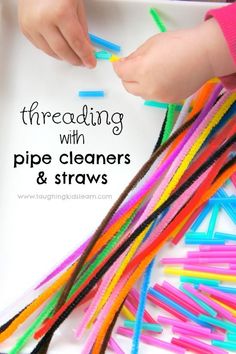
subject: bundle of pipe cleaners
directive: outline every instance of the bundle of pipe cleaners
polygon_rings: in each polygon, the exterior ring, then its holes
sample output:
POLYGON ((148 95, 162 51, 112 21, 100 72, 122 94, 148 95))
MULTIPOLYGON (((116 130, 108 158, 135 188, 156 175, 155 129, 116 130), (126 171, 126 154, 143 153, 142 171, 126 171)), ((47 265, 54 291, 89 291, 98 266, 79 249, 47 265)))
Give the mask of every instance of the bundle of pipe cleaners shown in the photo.
MULTIPOLYGON (((169 105, 166 116, 157 143, 151 156, 121 194, 91 238, 75 251, 61 264, 35 287, 29 293, 16 307, 1 316, 0 344, 11 337, 23 325, 26 330, 20 335, 9 354, 19 353, 29 341, 34 340, 36 344, 31 354, 46 353, 55 332, 70 315, 74 309, 86 304, 86 309, 76 331, 77 339, 82 337, 88 329, 89 334, 81 354, 103 354, 108 346, 117 353, 123 353, 122 349, 111 335, 117 319, 121 312, 127 317, 126 325, 130 328, 120 328, 118 333, 133 337, 132 354, 139 352, 139 340, 182 354, 187 349, 194 350, 200 353, 224 353, 222 349, 212 349, 212 344, 206 347, 199 345, 199 340, 186 341, 189 329, 203 335, 207 334, 217 343, 224 337, 217 332, 216 328, 230 329, 231 339, 236 330, 235 319, 229 309, 223 311, 228 304, 235 303, 232 294, 225 303, 222 299, 220 287, 214 294, 204 287, 197 290, 191 284, 171 291, 176 296, 170 299, 171 287, 157 285, 149 289, 152 270, 159 251, 163 246, 169 244, 176 245, 199 218, 203 219, 204 211, 213 198, 226 198, 225 191, 221 189, 230 178, 235 185, 236 167, 236 123, 236 93, 226 92, 220 83, 214 80, 207 83, 194 95, 185 101, 179 113, 174 105, 169 105), (154 319, 146 309, 146 301, 148 297, 158 306, 162 307, 178 319, 154 319), (175 333, 184 334, 184 339, 175 339, 170 344, 155 337, 162 332, 161 323, 173 324, 175 333), (201 294, 201 289, 216 297, 214 310, 210 311, 210 304, 203 301, 210 297, 201 294), (135 284, 143 276, 140 293, 135 284), (197 297, 195 289, 202 303, 196 303, 193 298, 197 297), (176 295, 180 291, 189 301, 176 295)), ((234 238, 215 238, 211 237, 205 238, 209 245, 230 243, 234 238)), ((194 278, 194 271, 182 274, 194 278)), ((204 278, 204 272, 196 272, 198 278, 204 278)), ((231 275, 231 280, 236 281, 236 276, 231 275)), ((228 208, 235 216, 235 209, 228 208)), ((200 264, 192 262, 186 261, 186 264, 200 264)), ((174 273, 173 269, 168 271, 174 273)))

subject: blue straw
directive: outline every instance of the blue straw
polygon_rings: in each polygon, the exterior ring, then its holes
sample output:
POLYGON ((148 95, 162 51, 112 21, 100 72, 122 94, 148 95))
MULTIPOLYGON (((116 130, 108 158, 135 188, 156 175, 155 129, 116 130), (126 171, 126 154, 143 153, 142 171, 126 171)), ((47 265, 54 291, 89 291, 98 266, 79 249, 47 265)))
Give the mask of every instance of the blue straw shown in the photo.
POLYGON ((89 32, 89 37, 92 43, 98 46, 100 46, 110 50, 114 52, 120 53, 119 52, 121 51, 121 47, 120 46, 116 44, 106 40, 102 38, 97 36, 90 33, 89 32))
POLYGON ((193 224, 190 229, 192 231, 196 231, 210 211, 211 210, 211 206, 208 202, 196 220, 193 224))
POLYGON ((207 234, 210 238, 213 238, 215 228, 219 212, 220 209, 219 204, 215 204, 213 208, 211 217, 209 223, 207 234))
POLYGON ((225 241, 221 239, 205 239, 205 240, 198 238, 200 239, 185 239, 185 244, 188 245, 224 245, 225 243, 225 241))
POLYGON ((211 287, 216 289, 220 291, 225 293, 236 294, 236 288, 232 287, 227 287, 215 284, 216 285, 212 284, 214 285, 211 285, 211 287))
POLYGON ((186 233, 185 236, 186 239, 194 240, 195 239, 211 239, 211 237, 210 237, 204 232, 194 232, 190 231, 186 233))
MULTIPOLYGON (((224 203, 224 201, 222 201, 221 204, 225 211, 234 223, 236 224, 236 213, 234 209, 233 210, 232 206, 227 203, 224 203)), ((221 188, 217 191, 216 196, 226 198, 224 197, 229 197, 225 191, 221 188)))
POLYGON ((224 233, 220 232, 216 232, 214 237, 215 237, 216 240, 225 241, 236 241, 236 235, 234 234, 224 233))
POLYGON ((91 98, 104 97, 105 95, 104 91, 79 91, 78 94, 79 97, 84 98, 91 98))

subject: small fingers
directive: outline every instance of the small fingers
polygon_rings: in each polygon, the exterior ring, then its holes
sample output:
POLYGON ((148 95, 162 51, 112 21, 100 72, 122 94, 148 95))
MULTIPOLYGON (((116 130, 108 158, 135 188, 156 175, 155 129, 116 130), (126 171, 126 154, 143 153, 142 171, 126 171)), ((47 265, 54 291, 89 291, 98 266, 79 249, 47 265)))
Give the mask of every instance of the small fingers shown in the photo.
POLYGON ((116 73, 122 81, 128 82, 132 82, 137 81, 138 74, 140 70, 140 56, 135 56, 137 57, 125 58, 113 63, 113 67, 116 73))
POLYGON ((61 32, 68 44, 73 50, 76 54, 81 60, 86 67, 92 68, 96 66, 96 60, 94 56, 93 49, 88 37, 79 21, 79 19, 77 16, 73 16, 73 20, 72 18, 71 21, 65 21, 61 24, 60 29, 61 32))
POLYGON ((80 59, 69 45, 63 36, 60 32, 58 28, 54 27, 52 27, 44 34, 44 38, 47 38, 48 45, 49 45, 51 49, 59 58, 68 62, 72 64, 73 65, 81 65, 81 61, 80 59))

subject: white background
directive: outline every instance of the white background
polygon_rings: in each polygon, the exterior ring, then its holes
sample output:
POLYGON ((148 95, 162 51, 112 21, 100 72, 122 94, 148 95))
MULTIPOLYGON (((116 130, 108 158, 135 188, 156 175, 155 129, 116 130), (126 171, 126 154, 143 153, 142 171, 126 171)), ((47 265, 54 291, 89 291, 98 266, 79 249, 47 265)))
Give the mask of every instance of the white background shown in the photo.
MULTIPOLYGON (((149 156, 155 144, 163 119, 164 112, 158 109, 144 106, 142 100, 126 93, 115 75, 109 62, 99 62, 95 70, 90 71, 71 66, 65 63, 55 61, 33 47, 18 30, 15 1, 6 0, 1 2, 0 105, 1 112, 0 119, 0 279, 1 286, 0 306, 2 310, 13 302, 46 274, 67 255, 90 236, 123 189, 149 156), (111 113, 117 111, 124 113, 124 129, 122 135, 114 136, 109 127, 83 129, 86 139, 86 146, 61 146, 59 142, 59 133, 65 133, 70 129, 50 124, 38 127, 27 127, 22 124, 19 113, 24 106, 28 106, 35 100, 39 101, 41 110, 80 113, 84 104, 99 109, 106 109, 111 113), (129 153, 131 157, 131 165, 82 166, 63 169, 56 161, 59 154, 72 150, 78 153, 129 153), (109 181, 107 185, 93 185, 81 186, 74 184, 70 186, 57 186, 52 183, 53 174, 64 170, 73 173, 107 173, 109 181), (51 153, 55 162, 48 167, 31 169, 26 166, 13 169, 13 154, 28 151, 35 153, 51 153), (112 194, 112 200, 78 200, 72 201, 20 200, 17 194, 112 194), (77 91, 85 89, 104 89, 107 95, 105 99, 84 101, 76 96, 77 91), (49 178, 48 186, 38 186, 35 181, 38 172, 43 169, 49 178)), ((88 1, 88 15, 90 32, 122 45, 122 55, 127 55, 144 41, 158 31, 149 14, 149 8, 154 5, 159 9, 163 20, 169 29, 193 26, 202 20, 207 9, 219 5, 202 3, 133 1, 88 1)), ((73 331, 81 314, 76 313, 67 323, 62 332, 57 335, 49 353, 58 354, 63 353, 72 354, 80 352, 80 345, 74 339, 73 331)), ((128 353, 131 341, 119 337, 122 348, 128 353)), ((141 346, 143 353, 154 353, 156 349, 146 346, 141 346)), ((2 352, 14 343, 14 339, 0 346, 2 352)), ((227 227, 233 228, 227 218, 227 227)), ((157 280, 157 274, 153 277, 157 280)))

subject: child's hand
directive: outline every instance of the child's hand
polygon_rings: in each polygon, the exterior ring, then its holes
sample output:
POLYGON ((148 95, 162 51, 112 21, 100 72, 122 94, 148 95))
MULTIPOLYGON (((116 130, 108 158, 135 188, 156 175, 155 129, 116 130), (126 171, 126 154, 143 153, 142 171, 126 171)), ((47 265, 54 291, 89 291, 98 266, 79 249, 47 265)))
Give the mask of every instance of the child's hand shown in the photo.
POLYGON ((171 103, 178 102, 192 94, 197 90, 208 80, 216 76, 221 76, 230 74, 236 71, 236 69, 222 34, 215 20, 211 19, 193 29, 183 30, 158 34, 152 37, 133 53, 128 57, 113 64, 115 70, 127 91, 135 95, 140 96, 145 99, 171 103))
POLYGON ((74 65, 84 65, 87 67, 92 68, 97 64, 93 54, 93 48, 88 38, 87 25, 84 5, 82 0, 19 0, 19 22, 22 31, 31 42, 49 55, 59 59, 65 60, 74 65))

